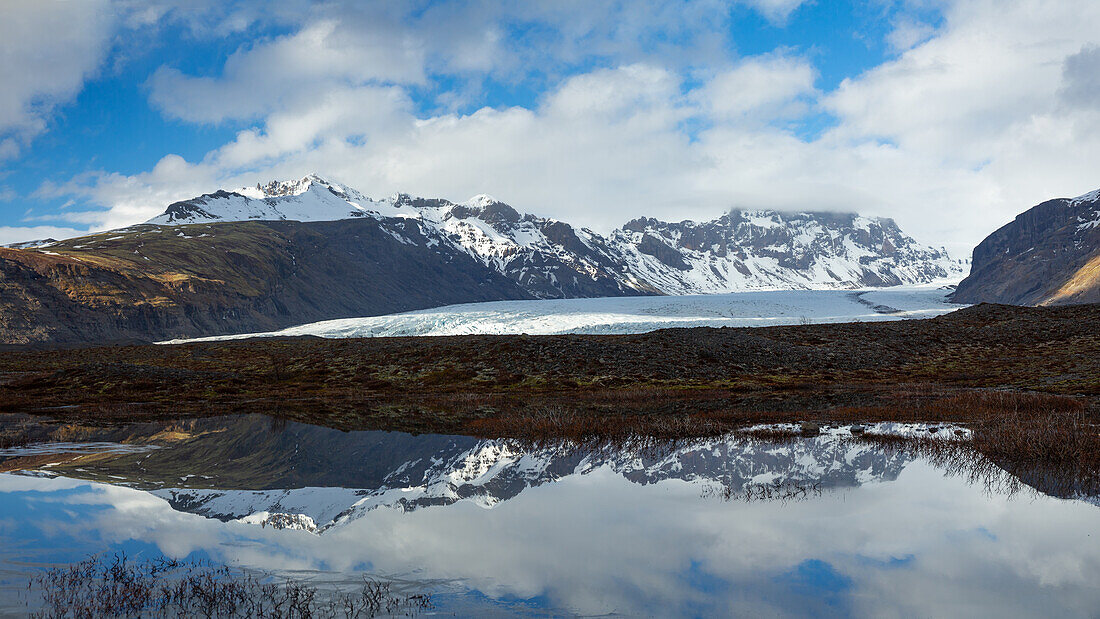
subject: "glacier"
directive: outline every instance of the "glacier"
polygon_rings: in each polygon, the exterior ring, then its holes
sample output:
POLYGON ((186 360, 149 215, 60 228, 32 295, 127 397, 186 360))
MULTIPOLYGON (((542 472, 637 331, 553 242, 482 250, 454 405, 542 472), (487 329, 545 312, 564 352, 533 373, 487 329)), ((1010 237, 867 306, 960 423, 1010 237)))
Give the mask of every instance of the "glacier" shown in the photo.
POLYGON ((312 336, 330 338, 507 334, 549 335, 562 334, 631 334, 676 327, 745 327, 929 318, 945 314, 965 306, 948 302, 946 297, 952 290, 951 286, 928 284, 848 291, 840 290, 787 290, 698 295, 556 299, 470 303, 388 315, 330 320, 300 325, 270 332, 169 340, 163 344, 269 337, 312 336))

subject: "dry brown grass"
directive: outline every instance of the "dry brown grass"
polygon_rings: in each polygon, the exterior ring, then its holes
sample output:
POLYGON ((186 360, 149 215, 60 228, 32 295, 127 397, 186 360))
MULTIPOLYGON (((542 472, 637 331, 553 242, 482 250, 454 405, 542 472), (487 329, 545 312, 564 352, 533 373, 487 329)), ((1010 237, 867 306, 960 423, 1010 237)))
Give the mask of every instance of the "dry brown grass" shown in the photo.
POLYGON ((704 415, 645 415, 620 413, 616 414, 587 414, 574 409, 559 407, 538 407, 520 414, 507 414, 471 420, 466 426, 466 433, 487 438, 510 438, 534 444, 569 442, 580 445, 607 442, 664 442, 721 435, 733 429, 732 425, 722 420, 710 418, 704 415))
MULTIPOLYGON (((941 466, 992 486, 1004 471, 1055 494, 1094 493, 1100 491, 1100 427, 1089 415, 1085 401, 1072 397, 1005 391, 971 391, 938 396, 928 393, 920 403, 907 407, 845 407, 810 416, 816 422, 842 425, 883 421, 906 422, 948 422, 966 425, 973 430, 973 441, 872 436, 856 438, 898 448, 913 449, 936 460, 941 466)), ((739 411, 668 414, 596 414, 563 407, 545 407, 521 412, 502 412, 467 423, 464 433, 491 438, 514 438, 533 445, 567 442, 577 445, 614 444, 620 446, 650 445, 716 436, 758 424, 806 421, 806 414, 771 411, 739 411)), ((751 432, 751 438, 778 443, 799 437, 800 430, 767 429, 751 432)))
POLYGON ((109 557, 94 556, 66 567, 51 569, 34 578, 27 589, 38 597, 36 607, 28 613, 31 617, 55 618, 113 617, 304 618, 366 618, 378 616, 415 616, 434 607, 428 595, 401 595, 391 592, 389 583, 365 579, 361 589, 355 592, 327 590, 296 581, 266 582, 244 572, 199 561, 178 561, 164 558, 137 562, 129 560, 123 553, 109 557))

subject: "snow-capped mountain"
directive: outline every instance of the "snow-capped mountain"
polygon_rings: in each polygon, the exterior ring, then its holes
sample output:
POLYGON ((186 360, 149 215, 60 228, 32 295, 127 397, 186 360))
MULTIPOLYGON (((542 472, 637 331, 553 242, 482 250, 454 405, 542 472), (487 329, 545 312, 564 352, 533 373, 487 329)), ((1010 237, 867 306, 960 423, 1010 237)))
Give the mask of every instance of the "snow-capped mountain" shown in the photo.
POLYGON ((377 211, 370 213, 362 204, 371 205, 372 201, 353 190, 324 180, 314 174, 300 180, 284 182, 274 181, 266 185, 244 188, 232 192, 221 190, 169 205, 163 214, 152 219, 146 223, 160 225, 206 223, 229 221, 266 220, 327 221, 361 217, 371 214, 378 215, 377 211))
POLYGON ((530 216, 522 216, 513 208, 486 195, 479 195, 463 203, 398 194, 381 200, 373 200, 346 186, 312 175, 297 181, 273 182, 230 192, 222 190, 170 205, 162 215, 149 220, 148 224, 171 225, 258 220, 327 221, 362 218, 415 220, 428 237, 429 246, 441 244, 460 250, 492 270, 514 280, 535 297, 546 298, 656 294, 660 292, 644 282, 634 281, 603 243, 603 239, 588 230, 576 231, 566 223, 530 216))
POLYGON ((863 217, 852 213, 802 213, 786 214, 773 211, 734 211, 712 221, 668 223, 652 219, 635 219, 611 234, 613 244, 627 254, 641 277, 669 294, 716 293, 761 288, 805 289, 888 286, 935 281, 963 275, 966 264, 951 259, 945 250, 923 246, 902 232, 892 219, 863 217))
POLYGON ((492 270, 513 280, 537 298, 733 292, 745 290, 847 288, 923 283, 963 276, 968 265, 950 258, 945 250, 922 246, 901 231, 892 220, 847 214, 817 213, 783 214, 771 211, 734 211, 712 221, 668 223, 646 218, 634 220, 607 236, 551 219, 521 214, 509 205, 482 194, 462 203, 399 194, 376 201, 349 187, 311 175, 300 180, 259 185, 231 192, 220 191, 170 205, 164 214, 150 220, 149 224, 166 225, 256 220, 328 221, 366 217, 412 219, 420 223, 431 244, 444 244, 463 251, 492 270))

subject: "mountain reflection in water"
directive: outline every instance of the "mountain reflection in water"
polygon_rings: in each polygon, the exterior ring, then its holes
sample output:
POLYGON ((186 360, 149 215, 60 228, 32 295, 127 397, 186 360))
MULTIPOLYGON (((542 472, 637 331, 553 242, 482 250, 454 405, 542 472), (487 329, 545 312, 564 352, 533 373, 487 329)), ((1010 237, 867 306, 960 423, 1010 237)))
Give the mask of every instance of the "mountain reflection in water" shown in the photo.
POLYGON ((567 446, 524 447, 511 442, 461 437, 339 431, 257 417, 194 421, 161 448, 94 454, 84 459, 34 465, 17 474, 0 474, 0 576, 8 585, 1 611, 33 564, 68 562, 105 550, 202 557, 263 572, 345 580, 363 573, 414 582, 433 591, 442 611, 476 615, 491 611, 645 615, 1021 615, 1050 614, 1090 616, 1100 604, 1094 577, 1100 570, 1100 509, 1087 501, 1058 499, 1033 492, 1004 495, 904 451, 824 436, 773 443, 732 436, 643 449, 579 449, 567 446), (739 497, 801 500, 720 500, 739 497))

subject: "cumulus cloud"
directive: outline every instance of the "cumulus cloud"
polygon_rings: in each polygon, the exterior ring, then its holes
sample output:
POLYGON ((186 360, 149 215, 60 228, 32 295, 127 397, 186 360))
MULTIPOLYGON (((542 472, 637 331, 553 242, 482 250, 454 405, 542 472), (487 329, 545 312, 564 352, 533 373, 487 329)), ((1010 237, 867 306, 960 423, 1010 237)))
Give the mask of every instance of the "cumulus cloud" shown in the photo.
POLYGON ((309 10, 313 2, 309 0, 282 0, 275 2, 248 0, 113 0, 112 5, 116 13, 120 15, 125 26, 135 31, 146 28, 156 29, 169 24, 181 24, 190 34, 200 38, 217 38, 244 31, 257 24, 274 25, 292 25, 301 21, 301 16, 309 10))
POLYGON ((1100 109, 1100 47, 1090 44, 1078 52, 1067 57, 1064 62, 1063 69, 1063 86, 1060 93, 1064 101, 1072 106, 1084 108, 1100 109))
POLYGON ((216 122, 226 119, 251 118, 297 105, 303 100, 325 95, 327 89, 339 84, 392 83, 420 83, 424 81, 424 58, 418 42, 410 39, 395 28, 373 28, 356 36, 347 31, 347 23, 321 19, 292 34, 233 53, 225 64, 223 75, 217 78, 188 76, 171 67, 162 67, 151 77, 152 102, 173 117, 200 122, 216 122))
MULTIPOLYGON (((1092 2, 1053 2, 1044 0, 974 1, 954 3, 947 8, 943 26, 934 37, 859 77, 846 80, 822 102, 841 122, 824 140, 838 144, 884 143, 912 162, 932 165, 916 195, 894 195, 901 215, 920 225, 915 215, 930 207, 943 214, 941 218, 924 217, 928 231, 942 238, 956 238, 973 243, 1023 209, 1050 197, 1078 194, 1100 186, 1093 164, 1100 156, 1100 146, 1088 137, 1096 128, 1096 119, 1062 110, 1058 94, 1067 77, 1072 81, 1069 58, 1080 53, 1083 43, 1096 39, 1092 24, 1100 19, 1100 6, 1092 2)), ((905 188, 913 173, 886 177, 905 188)), ((866 178, 877 183, 885 177, 866 178)))
POLYGON ((931 25, 908 16, 905 16, 896 21, 892 30, 887 36, 887 44, 896 51, 905 51, 930 38, 936 29, 931 25))
POLYGON ((431 75, 457 75, 469 79, 487 75, 504 80, 565 72, 573 65, 612 57, 617 65, 649 61, 687 65, 714 61, 726 54, 730 0, 671 0, 649 3, 594 2, 588 1, 499 3, 473 0, 466 2, 444 2, 422 7, 406 3, 372 2, 334 2, 315 5, 306 15, 306 23, 290 34, 256 43, 231 55, 218 76, 188 75, 172 67, 162 67, 149 80, 152 102, 170 116, 194 122, 214 123, 235 119, 250 119, 300 104, 300 100, 324 93, 325 89, 371 85, 426 85, 431 75))
POLYGON ((804 111, 804 104, 791 108, 791 104, 815 95, 816 69, 803 59, 780 56, 765 56, 757 58, 751 58, 731 70, 720 73, 713 78, 697 93, 708 112, 718 119, 725 120, 753 115, 762 116, 770 119, 787 116, 795 116, 804 111))
POLYGON ((164 157, 149 171, 133 175, 124 175, 112 172, 94 171, 83 173, 64 183, 45 182, 36 193, 37 198, 54 198, 77 196, 108 207, 100 210, 70 210, 58 215, 57 219, 86 226, 92 230, 100 230, 121 227, 141 222, 162 212, 168 203, 210 192, 212 187, 219 184, 217 172, 210 166, 190 164, 178 155, 172 154, 164 157))
MULTIPOLYGON (((204 123, 255 118, 229 142, 190 162, 169 154, 148 172, 130 176, 98 171, 43 190, 51 195, 74 195, 109 208, 81 214, 100 227, 129 224, 158 214, 168 202, 212 190, 316 172, 328 174, 377 197, 400 191, 458 199, 488 191, 524 210, 606 230, 642 214, 678 220, 713 217, 730 207, 844 210, 894 217, 921 240, 945 244, 962 256, 986 234, 1032 204, 1053 196, 1078 194, 1100 186, 1094 167, 1100 148, 1090 137, 1100 126, 1093 102, 1097 39, 1089 24, 1100 23, 1100 5, 1084 0, 946 1, 936 30, 900 21, 886 40, 897 52, 885 62, 826 91, 819 90, 813 52, 783 51, 741 58, 730 57, 725 2, 601 3, 541 3, 512 5, 474 1, 433 5, 412 17, 370 5, 337 24, 330 18, 337 5, 315 5, 313 16, 287 34, 239 49, 216 75, 187 75, 169 66, 150 80, 153 101, 171 116, 204 123), (525 106, 477 107, 484 78, 535 80, 541 95, 525 106), (425 112, 412 95, 437 90, 438 110, 425 112), (827 127, 809 139, 789 128, 801 120, 827 127)), ((789 15, 800 3, 779 1, 772 9, 789 15)))
POLYGON ((50 114, 57 105, 69 100, 78 93, 86 77, 97 69, 106 55, 115 21, 106 0, 90 0, 79 2, 67 2, 31 0, 8 0, 3 7, 3 17, 0 21, 0 148, 0 159, 14 157, 27 142, 44 131, 50 114))

